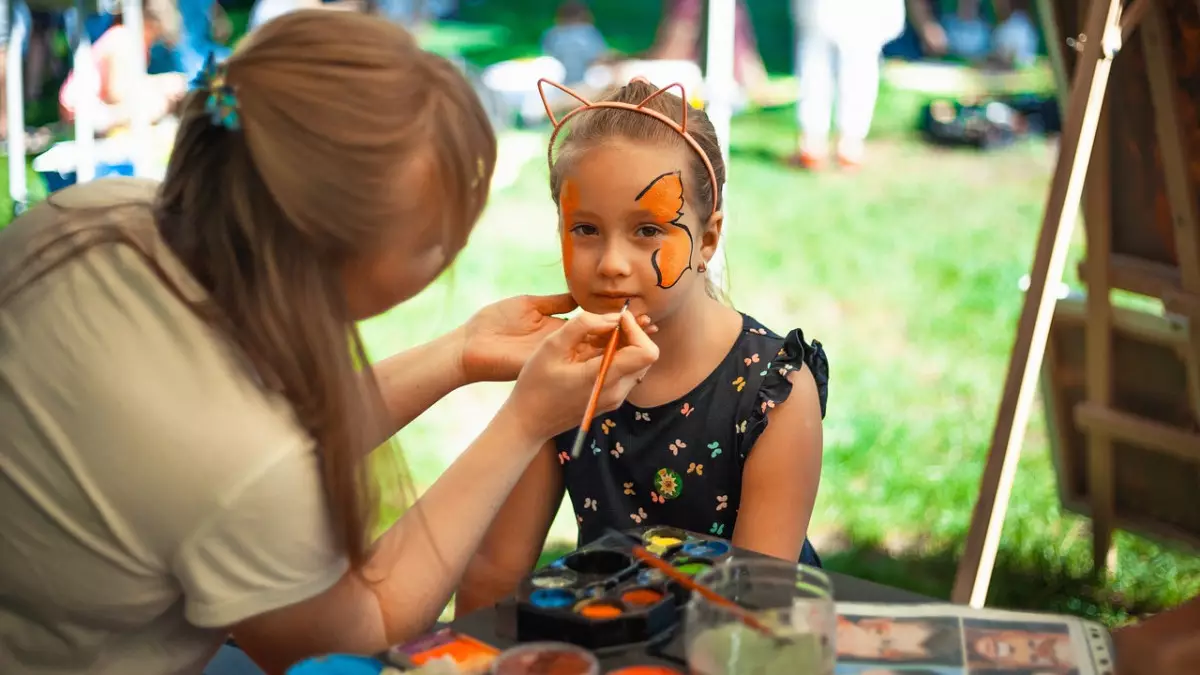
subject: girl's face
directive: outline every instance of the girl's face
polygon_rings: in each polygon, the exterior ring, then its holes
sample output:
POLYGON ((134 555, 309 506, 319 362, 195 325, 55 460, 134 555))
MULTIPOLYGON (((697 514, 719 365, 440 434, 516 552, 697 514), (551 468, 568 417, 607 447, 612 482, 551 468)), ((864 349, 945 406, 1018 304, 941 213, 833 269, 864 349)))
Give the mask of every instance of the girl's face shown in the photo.
POLYGON ((686 186, 693 185, 688 169, 691 149, 614 141, 583 152, 563 179, 559 193, 563 263, 569 291, 584 310, 597 313, 618 311, 628 298, 634 315, 647 314, 658 323, 691 299, 704 294, 704 277, 696 271, 713 256, 720 233, 720 214, 703 224, 697 216, 699 208, 709 209, 709 205, 697 205, 686 186))

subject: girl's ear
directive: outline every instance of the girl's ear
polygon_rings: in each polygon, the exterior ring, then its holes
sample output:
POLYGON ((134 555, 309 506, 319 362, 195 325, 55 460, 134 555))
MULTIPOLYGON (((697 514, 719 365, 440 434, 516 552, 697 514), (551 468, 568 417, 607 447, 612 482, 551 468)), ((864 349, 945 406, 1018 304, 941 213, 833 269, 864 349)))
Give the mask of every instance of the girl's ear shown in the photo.
POLYGON ((700 252, 702 257, 705 262, 711 261, 714 256, 721 236, 723 224, 723 212, 717 211, 711 215, 706 224, 700 242, 700 252))

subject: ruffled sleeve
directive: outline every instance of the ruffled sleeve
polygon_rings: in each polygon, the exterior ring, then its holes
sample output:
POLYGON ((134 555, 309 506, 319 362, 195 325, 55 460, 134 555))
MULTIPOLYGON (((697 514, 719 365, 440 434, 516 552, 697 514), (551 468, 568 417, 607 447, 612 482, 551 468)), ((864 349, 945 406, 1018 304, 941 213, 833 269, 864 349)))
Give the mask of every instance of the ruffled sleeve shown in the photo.
POLYGON ((818 393, 822 419, 826 412, 829 371, 828 361, 822 345, 819 341, 806 342, 802 330, 794 329, 788 333, 779 349, 770 362, 757 393, 741 445, 743 458, 747 454, 767 426, 771 409, 788 398, 792 390, 792 384, 787 376, 805 364, 814 379, 818 393))

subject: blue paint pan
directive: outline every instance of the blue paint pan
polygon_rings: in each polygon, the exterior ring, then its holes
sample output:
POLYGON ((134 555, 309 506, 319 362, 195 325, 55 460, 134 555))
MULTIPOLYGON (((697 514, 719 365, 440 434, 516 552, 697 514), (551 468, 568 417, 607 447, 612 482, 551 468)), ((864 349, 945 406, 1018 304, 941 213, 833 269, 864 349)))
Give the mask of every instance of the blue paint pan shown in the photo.
POLYGON ((554 609, 565 608, 573 606, 577 599, 575 594, 569 590, 558 588, 540 588, 533 591, 529 597, 529 602, 536 607, 547 609, 554 609))
POLYGON ((718 540, 710 540, 706 541, 695 541, 686 543, 682 548, 681 553, 686 556, 693 557, 716 558, 729 553, 731 547, 727 542, 718 540))

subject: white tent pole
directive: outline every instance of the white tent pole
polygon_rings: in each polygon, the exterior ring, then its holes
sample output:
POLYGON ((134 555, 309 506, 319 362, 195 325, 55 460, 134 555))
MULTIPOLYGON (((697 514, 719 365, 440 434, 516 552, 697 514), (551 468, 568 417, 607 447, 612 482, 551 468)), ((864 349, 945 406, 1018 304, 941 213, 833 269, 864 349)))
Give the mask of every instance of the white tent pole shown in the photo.
POLYGON ((96 167, 93 110, 89 93, 100 89, 95 68, 87 67, 80 68, 79 64, 88 64, 92 63, 91 50, 91 39, 87 32, 86 19, 88 15, 87 4, 82 0, 75 0, 75 16, 78 44, 73 56, 73 67, 77 91, 81 92, 77 97, 75 108, 75 136, 74 147, 76 154, 76 183, 84 183, 94 179, 96 167))
POLYGON ((25 144, 23 94, 23 67, 22 48, 30 29, 25 20, 26 13, 16 10, 25 0, 16 0, 7 4, 10 32, 6 50, 6 81, 7 143, 9 179, 9 193, 15 208, 24 208, 28 199, 28 191, 25 161, 25 144))
MULTIPOLYGON (((140 38, 131 44, 134 53, 129 54, 131 67, 135 69, 134 78, 131 124, 134 173, 138 176, 148 175, 150 167, 150 112, 146 105, 146 88, 150 85, 146 51, 140 38)), ((122 5, 122 15, 124 24, 132 35, 141 36, 144 32, 143 5, 142 0, 123 0, 122 5)))
MULTIPOLYGON (((736 30, 736 0, 708 0, 707 51, 705 89, 706 111, 716 131, 722 150, 728 177, 728 165, 733 99, 736 89, 734 73, 734 50, 736 30)), ((708 270, 709 277, 718 288, 725 289, 725 257, 724 244, 726 237, 722 236, 708 270)), ((724 224, 728 228, 730 195, 727 178, 725 186, 723 211, 726 216, 724 224)))

